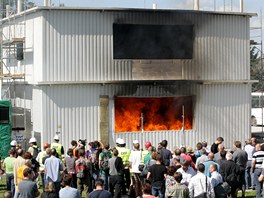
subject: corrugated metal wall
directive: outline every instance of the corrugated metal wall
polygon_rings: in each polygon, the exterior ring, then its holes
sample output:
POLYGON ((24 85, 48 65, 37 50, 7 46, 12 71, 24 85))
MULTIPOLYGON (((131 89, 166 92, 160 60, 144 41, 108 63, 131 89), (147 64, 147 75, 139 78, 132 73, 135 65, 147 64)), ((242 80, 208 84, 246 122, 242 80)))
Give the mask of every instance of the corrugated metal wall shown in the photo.
POLYGON ((112 145, 117 137, 123 137, 130 148, 133 139, 144 140, 142 141, 151 140, 155 146, 160 140, 168 139, 170 148, 184 144, 182 132, 178 131, 148 132, 144 133, 141 139, 141 133, 120 133, 116 134, 113 129, 114 127, 114 96, 140 96, 144 97, 161 96, 194 95, 194 130, 185 132, 185 144, 193 146, 199 141, 207 141, 211 144, 219 135, 224 137, 226 146, 231 147, 234 140, 238 140, 243 141, 250 136, 250 85, 240 84, 229 85, 227 84, 211 85, 191 84, 178 83, 174 85, 120 85, 88 85, 64 85, 42 86, 34 92, 35 96, 39 100, 33 100, 33 104, 40 105, 39 99, 43 101, 41 105, 41 112, 34 112, 34 127, 38 127, 42 126, 42 142, 50 142, 57 131, 61 132, 62 143, 68 148, 72 139, 87 138, 88 141, 99 139, 99 99, 100 95, 109 95, 109 101, 110 142, 112 145))
MULTIPOLYGON (((148 12, 138 11, 100 11, 52 10, 43 10, 44 29, 43 40, 45 44, 43 47, 44 60, 43 58, 43 81, 96 81, 119 80, 133 80, 131 60, 113 60, 112 29, 113 22, 123 23, 144 24, 194 24, 195 31, 194 52, 193 60, 181 60, 183 67, 183 79, 194 80, 247 80, 250 78, 249 73, 249 17, 240 15, 224 15, 208 13, 182 12, 161 12, 157 10, 148 12)), ((37 70, 39 65, 35 65, 37 70)))

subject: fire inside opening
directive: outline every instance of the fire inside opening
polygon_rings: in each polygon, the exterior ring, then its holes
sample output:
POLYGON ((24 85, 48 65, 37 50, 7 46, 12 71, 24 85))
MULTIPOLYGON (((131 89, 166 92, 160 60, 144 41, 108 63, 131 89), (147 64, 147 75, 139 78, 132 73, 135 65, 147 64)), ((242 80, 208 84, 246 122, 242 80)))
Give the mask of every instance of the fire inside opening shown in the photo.
POLYGON ((172 130, 181 130, 183 126, 186 131, 192 129, 193 112, 192 107, 193 105, 192 96, 180 96, 178 97, 170 97, 150 98, 128 97, 115 97, 114 106, 115 104, 115 132, 119 133, 122 132, 134 132, 149 131, 172 130))

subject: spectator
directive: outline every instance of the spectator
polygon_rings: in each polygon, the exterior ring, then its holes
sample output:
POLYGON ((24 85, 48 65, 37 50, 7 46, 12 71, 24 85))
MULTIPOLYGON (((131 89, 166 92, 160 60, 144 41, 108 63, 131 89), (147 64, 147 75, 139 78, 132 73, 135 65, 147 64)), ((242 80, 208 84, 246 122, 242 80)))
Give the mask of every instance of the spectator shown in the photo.
POLYGON ((109 183, 110 192, 114 198, 121 198, 121 193, 123 178, 123 169, 124 167, 123 162, 121 157, 118 157, 118 153, 119 153, 117 149, 113 149, 112 153, 113 155, 111 159, 109 159, 109 172, 110 176, 109 183))
POLYGON ((218 147, 218 151, 219 152, 215 153, 213 161, 214 160, 215 162, 221 159, 220 152, 224 150, 224 145, 223 144, 219 144, 218 147))
POLYGON ((215 154, 216 153, 218 152, 218 145, 223 143, 224 139, 222 137, 218 137, 212 145, 211 148, 211 152, 215 154))
POLYGON ((202 155, 201 152, 202 147, 203 149, 203 144, 200 142, 199 141, 196 145, 196 149, 195 153, 196 159, 200 157, 202 155))
POLYGON ((220 173, 224 181, 226 181, 231 187, 231 196, 233 197, 237 197, 237 189, 239 186, 239 179, 238 177, 240 173, 240 168, 232 159, 233 155, 231 153, 227 153, 226 156, 226 160, 220 167, 220 173))
POLYGON ((209 169, 211 164, 215 164, 217 165, 217 169, 219 172, 219 165, 215 162, 213 161, 214 157, 214 155, 211 151, 208 155, 208 160, 203 163, 205 165, 205 169, 204 174, 209 177, 211 177, 211 174, 209 169))
POLYGON ((205 149, 203 148, 200 150, 201 156, 197 159, 196 163, 196 167, 199 165, 197 164, 203 163, 208 160, 207 153, 205 149))
POLYGON ((7 190, 12 192, 13 196, 15 193, 14 176, 13 170, 14 166, 14 162, 16 159, 16 151, 15 149, 11 149, 10 151, 9 149, 9 157, 5 158, 5 160, 3 162, 3 168, 5 169, 6 177, 6 182, 7 190))
MULTIPOLYGON (((61 160, 63 156, 64 158, 64 148, 59 142, 59 136, 57 135, 55 135, 53 139, 55 140, 53 141, 55 142, 51 143, 51 149, 55 149, 56 151, 56 157, 59 157, 61 160)), ((56 185, 55 186, 56 188, 56 185)))
POLYGON ((187 152, 185 147, 181 147, 180 151, 181 149, 181 155, 180 156, 182 159, 183 162, 184 160, 188 161, 193 169, 196 170, 196 167, 192 160, 192 158, 188 155, 185 153, 187 152))
POLYGON ((150 176, 152 176, 152 195, 157 196, 158 196, 161 198, 165 197, 164 196, 165 190, 165 180, 167 171, 165 166, 161 164, 163 159, 161 155, 159 153, 156 158, 156 164, 153 165, 149 167, 149 171, 147 176, 147 180, 149 180, 150 176))
POLYGON ((146 152, 145 156, 143 152, 142 155, 144 165, 146 165, 148 161, 152 159, 152 154, 154 150, 153 149, 153 145, 152 147, 151 142, 147 141, 145 144, 145 149, 146 147, 145 154, 146 152))
POLYGON ((80 158, 79 159, 75 161, 76 172, 77 182, 77 189, 78 189, 81 196, 82 196, 82 192, 84 191, 86 195, 89 193, 89 183, 91 180, 92 174, 91 169, 92 171, 91 162, 87 159, 85 157, 85 151, 82 149, 81 148, 78 152, 80 156, 80 158))
POLYGON ((116 141, 117 146, 116 147, 117 151, 118 150, 119 155, 122 159, 123 165, 124 163, 124 168, 122 178, 123 176, 122 188, 123 194, 126 194, 126 190, 128 190, 130 186, 130 178, 129 161, 129 157, 131 152, 130 149, 126 148, 126 144, 124 140, 120 138, 119 137, 116 141))
POLYGON ((262 164, 264 160, 264 145, 257 144, 255 148, 256 150, 257 151, 253 154, 252 163, 252 173, 254 174, 253 177, 253 182, 256 186, 257 193, 256 196, 258 198, 262 197, 261 196, 262 188, 262 182, 259 182, 258 179, 259 175, 260 176, 262 169, 262 164))
POLYGON ((67 173, 72 179, 72 183, 71 186, 75 188, 77 188, 77 180, 75 168, 75 162, 77 159, 77 158, 73 156, 73 149, 69 148, 67 152, 67 155, 69 155, 65 157, 64 162, 66 167, 67 173))
POLYGON ((41 196, 41 198, 58 198, 58 195, 55 190, 55 186, 53 182, 52 183, 51 181, 47 183, 45 187, 44 191, 41 196))
POLYGON ((206 154, 209 154, 210 150, 211 150, 206 141, 203 141, 202 143, 203 147, 206 151, 206 154))
POLYGON ((139 142, 136 139, 133 143, 134 150, 132 150, 130 155, 129 159, 131 170, 131 179, 130 186, 133 186, 135 190, 135 197, 138 197, 142 195, 142 192, 140 180, 139 176, 141 172, 139 171, 139 167, 141 159, 141 155, 140 146, 139 142))
POLYGON ((240 141, 236 141, 234 142, 235 148, 235 150, 233 154, 233 159, 236 164, 240 166, 240 172, 241 172, 239 176, 240 185, 239 187, 242 191, 242 197, 246 196, 245 195, 245 172, 247 164, 248 155, 247 155, 246 151, 242 150, 241 147, 241 143, 240 141))
POLYGON ((112 156, 111 152, 109 150, 109 146, 110 148, 109 144, 105 144, 104 147, 103 151, 100 153, 99 158, 99 164, 100 174, 100 178, 104 180, 105 185, 104 186, 105 190, 108 190, 109 184, 108 185, 109 177, 109 160, 112 156))
POLYGON ((186 152, 187 150, 187 155, 191 157, 193 163, 196 163, 196 158, 197 160, 196 156, 193 151, 192 147, 187 147, 186 152))
POLYGON ((252 144, 252 140, 250 139, 249 138, 246 142, 246 146, 244 148, 245 152, 247 153, 248 157, 246 168, 245 175, 246 189, 253 188, 253 182, 252 165, 252 161, 253 155, 255 151, 255 147, 252 144))
POLYGON ((58 158, 54 157, 56 156, 56 150, 53 148, 51 151, 51 157, 50 157, 46 159, 44 164, 46 177, 46 182, 52 181, 54 183, 56 192, 58 195, 60 188, 60 183, 61 179, 60 172, 61 171, 63 170, 63 166, 62 161, 58 158))
POLYGON ((181 169, 180 157, 179 156, 175 156, 177 157, 173 158, 173 165, 176 169, 176 172, 180 167, 181 169))
POLYGON ((157 198, 155 196, 151 195, 151 185, 148 183, 146 183, 142 185, 142 188, 143 196, 141 197, 146 198, 157 198))
POLYGON ((204 172, 205 168, 204 164, 199 164, 197 168, 197 175, 191 178, 188 188, 189 188, 189 194, 190 198, 201 196, 202 197, 213 198, 215 197, 214 190, 214 189, 210 181, 210 178, 204 175, 204 172))
POLYGON ((182 174, 182 178, 181 183, 185 184, 187 187, 191 179, 196 173, 192 167, 190 167, 190 162, 186 160, 181 163, 182 165, 182 167, 176 171, 179 172, 182 174))
POLYGON ((34 159, 36 159, 37 156, 40 150, 38 146, 37 145, 37 141, 35 137, 31 137, 33 138, 30 138, 29 143, 30 147, 28 148, 28 152, 31 154, 34 159))
POLYGON ((167 174, 165 182, 165 189, 166 187, 165 193, 166 195, 166 192, 168 188, 168 187, 173 186, 176 182, 174 176, 175 171, 176 173, 176 167, 174 166, 169 166, 167 169, 167 174))
POLYGON ((160 144, 162 147, 158 152, 162 157, 162 162, 165 166, 169 166, 170 164, 170 159, 172 158, 171 151, 167 149, 167 140, 163 140, 160 144))
POLYGON ((18 149, 17 152, 18 157, 16 159, 13 164, 14 165, 13 169, 14 179, 15 189, 15 193, 14 197, 17 198, 18 196, 18 188, 17 186, 18 184, 17 179, 18 181, 17 172, 18 168, 23 167, 21 166, 25 165, 25 161, 26 162, 24 158, 21 156, 25 153, 24 152, 22 149, 18 149))
POLYGON ((44 192, 45 188, 44 173, 44 169, 43 158, 47 156, 46 149, 50 147, 51 146, 47 143, 45 143, 44 146, 43 151, 39 152, 37 157, 36 159, 39 164, 40 168, 39 166, 39 170, 41 177, 42 184, 43 190, 44 192))
POLYGON ((213 187, 213 188, 217 186, 219 184, 223 183, 223 181, 222 177, 217 171, 217 166, 216 164, 212 164, 210 165, 210 169, 211 175, 210 180, 213 187))
POLYGON ((166 189, 165 197, 176 198, 189 198, 189 190, 187 186, 181 183, 182 178, 182 174, 180 172, 176 172, 174 175, 174 176, 176 183, 174 185, 170 186, 166 189))
POLYGON ((63 178, 63 179, 62 183, 63 181, 64 188, 62 188, 59 192, 59 197, 62 198, 81 198, 79 191, 75 188, 71 188, 72 180, 71 176, 67 175, 66 174, 63 178))
POLYGON ((77 158, 78 158, 78 144, 76 140, 72 140, 71 143, 73 152, 73 156, 77 158))
POLYGON ((95 190, 88 195, 87 198, 100 198, 98 197, 106 198, 110 198, 112 197, 110 192, 109 192, 106 190, 104 190, 104 180, 99 178, 97 180, 96 178, 95 185, 95 190))
POLYGON ((31 181, 32 179, 33 173, 32 169, 28 168, 26 168, 23 172, 24 177, 23 181, 18 184, 19 194, 20 192, 20 198, 34 198, 39 196, 40 195, 40 191, 39 193, 36 182, 31 181))
POLYGON ((228 153, 224 150, 220 152, 220 155, 221 159, 216 161, 217 164, 219 164, 219 168, 226 160, 226 153, 228 153))

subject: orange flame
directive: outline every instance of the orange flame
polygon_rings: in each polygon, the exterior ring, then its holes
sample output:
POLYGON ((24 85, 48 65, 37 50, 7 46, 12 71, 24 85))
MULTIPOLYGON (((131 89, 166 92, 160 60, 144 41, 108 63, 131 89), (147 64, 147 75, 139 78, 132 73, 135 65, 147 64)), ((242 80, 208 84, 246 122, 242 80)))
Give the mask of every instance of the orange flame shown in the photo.
POLYGON ((184 107, 184 129, 187 130, 192 129, 192 97, 188 96, 184 96, 180 97, 172 97, 150 98, 143 98, 121 97, 115 97, 115 132, 132 132, 141 131, 142 128, 141 123, 141 114, 143 114, 143 125, 144 131, 172 130, 182 130, 182 123, 183 105, 184 107))

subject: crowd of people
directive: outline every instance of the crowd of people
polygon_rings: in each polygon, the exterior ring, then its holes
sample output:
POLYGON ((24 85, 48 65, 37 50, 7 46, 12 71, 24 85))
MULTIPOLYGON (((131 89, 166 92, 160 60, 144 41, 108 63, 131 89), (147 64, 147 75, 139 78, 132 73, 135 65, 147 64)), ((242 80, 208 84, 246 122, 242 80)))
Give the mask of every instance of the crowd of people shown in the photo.
POLYGON ((37 145, 37 141, 34 137, 29 140, 29 147, 26 152, 13 140, 10 145, 9 157, 5 158, 1 166, 5 170, 7 190, 3 197, 28 198, 41 196, 41 198, 78 198, 84 195, 88 198, 120 198, 124 195, 136 198, 151 198, 156 197, 165 198, 191 198, 237 197, 238 189, 242 190, 242 197, 245 197, 245 189, 256 189, 256 198, 262 197, 262 186, 264 175, 264 145, 258 144, 255 138, 248 139, 245 146, 239 141, 234 141, 234 149, 225 149, 223 137, 218 137, 210 147, 206 142, 198 142, 195 149, 190 147, 180 146, 171 151, 167 149, 167 140, 162 140, 155 148, 150 141, 145 142, 144 149, 141 148, 138 140, 133 140, 133 150, 127 149, 124 139, 118 138, 115 146, 110 148, 109 144, 104 144, 98 141, 94 141, 87 144, 86 140, 71 140, 71 147, 64 154, 64 148, 59 142, 59 138, 56 134, 53 144, 45 143, 42 152, 37 145), (42 183, 43 193, 39 192, 42 183))

